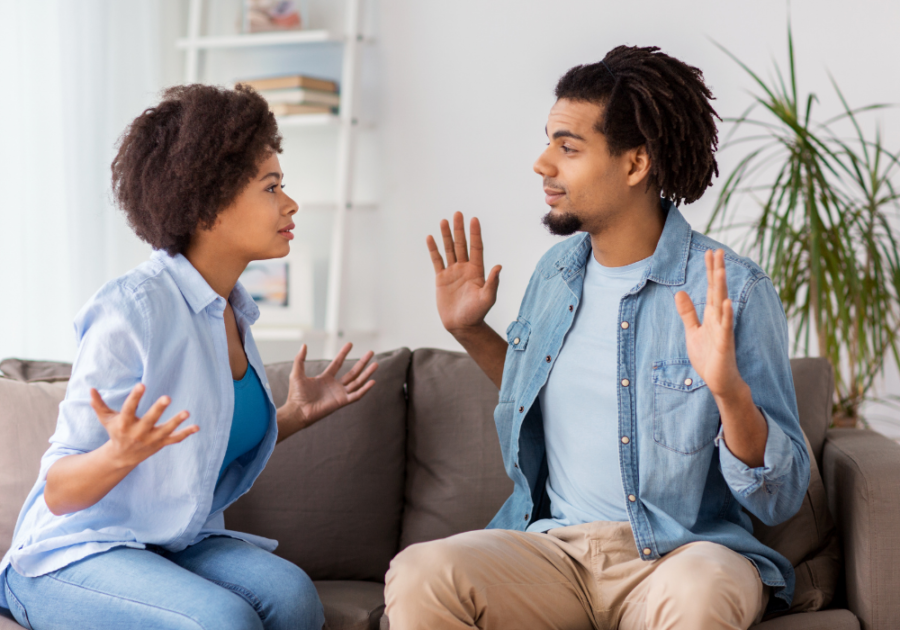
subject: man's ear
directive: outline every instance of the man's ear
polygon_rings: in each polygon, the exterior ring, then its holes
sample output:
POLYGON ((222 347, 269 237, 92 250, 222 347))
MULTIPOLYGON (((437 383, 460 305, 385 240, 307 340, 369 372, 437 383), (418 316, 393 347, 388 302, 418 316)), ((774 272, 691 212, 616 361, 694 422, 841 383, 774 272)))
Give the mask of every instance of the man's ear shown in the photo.
POLYGON ((628 164, 629 168, 627 182, 629 186, 635 186, 640 184, 645 181, 649 173, 651 166, 651 160, 645 144, 638 147, 627 152, 629 161, 628 164))

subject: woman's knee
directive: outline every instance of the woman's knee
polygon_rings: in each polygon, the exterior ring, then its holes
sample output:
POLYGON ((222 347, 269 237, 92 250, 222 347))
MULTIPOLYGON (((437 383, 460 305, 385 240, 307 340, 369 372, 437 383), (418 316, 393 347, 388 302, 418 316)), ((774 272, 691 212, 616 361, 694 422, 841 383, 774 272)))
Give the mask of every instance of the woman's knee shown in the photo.
POLYGON ((271 600, 264 603, 264 623, 266 630, 320 630, 325 623, 323 606, 313 582, 302 569, 287 561, 283 561, 276 574, 276 589, 270 594, 271 600))

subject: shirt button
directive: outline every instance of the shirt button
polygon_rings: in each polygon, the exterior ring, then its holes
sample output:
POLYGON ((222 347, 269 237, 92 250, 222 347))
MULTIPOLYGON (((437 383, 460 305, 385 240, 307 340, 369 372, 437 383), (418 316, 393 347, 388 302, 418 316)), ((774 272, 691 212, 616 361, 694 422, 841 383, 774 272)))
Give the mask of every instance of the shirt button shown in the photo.
POLYGON ((573 310, 573 305, 569 305, 568 308, 568 309, 571 313, 573 310))
POLYGON ((627 379, 622 379, 621 384, 624 387, 628 387, 630 383, 631 382, 627 379))
POLYGON ((524 411, 524 406, 520 406, 518 410, 520 413, 524 411))
POLYGON ((645 556, 649 556, 652 552, 650 548, 644 548, 642 551, 645 556))
POLYGON ((636 499, 635 495, 629 495, 628 498, 630 502, 635 502, 636 500, 636 499))
POLYGON ((518 468, 518 464, 516 463, 514 463, 514 467, 517 468, 518 468))
POLYGON ((621 328, 623 329, 627 329, 629 328, 629 324, 627 321, 623 321, 621 324, 621 328))
POLYGON ((624 444, 628 444, 630 440, 629 439, 626 435, 621 438, 621 442, 624 444))
POLYGON ((688 386, 692 385, 693 382, 691 378, 687 378, 684 382, 685 385, 688 386))
POLYGON ((519 339, 518 337, 513 340, 513 345, 518 345, 520 342, 520 337, 519 339))
POLYGON ((545 359, 547 363, 550 363, 551 361, 552 360, 550 355, 547 355, 545 359))
POLYGON ((523 519, 527 521, 529 517, 529 514, 526 514, 523 519))

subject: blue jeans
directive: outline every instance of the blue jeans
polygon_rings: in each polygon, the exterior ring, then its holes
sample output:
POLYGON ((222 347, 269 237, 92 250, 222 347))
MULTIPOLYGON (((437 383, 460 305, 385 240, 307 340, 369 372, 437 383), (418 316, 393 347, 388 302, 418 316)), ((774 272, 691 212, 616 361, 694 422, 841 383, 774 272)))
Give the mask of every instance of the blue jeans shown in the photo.
POLYGON ((323 608, 311 579, 296 565, 243 541, 224 537, 212 537, 177 553, 159 552, 120 547, 79 561, 47 575, 31 578, 21 576, 10 567, 7 574, 7 600, 13 615, 26 629, 39 630, 89 628, 100 630, 130 628, 180 630, 320 630, 324 623, 323 608))

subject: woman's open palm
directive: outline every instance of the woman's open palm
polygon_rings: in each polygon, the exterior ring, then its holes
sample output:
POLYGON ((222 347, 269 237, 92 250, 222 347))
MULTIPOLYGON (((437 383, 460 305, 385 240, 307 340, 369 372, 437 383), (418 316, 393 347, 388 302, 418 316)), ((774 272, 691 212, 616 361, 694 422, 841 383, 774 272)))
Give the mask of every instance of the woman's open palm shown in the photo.
POLYGON ((375 381, 369 379, 378 367, 377 362, 368 365, 375 353, 368 351, 340 380, 336 376, 352 347, 352 343, 347 343, 320 376, 308 377, 305 373, 305 361, 308 347, 304 344, 295 358, 289 380, 289 390, 286 404, 304 427, 312 424, 346 405, 357 401, 374 386, 375 381))
POLYGON ((176 432, 175 431, 189 416, 188 411, 182 411, 161 425, 155 425, 171 402, 168 396, 161 396, 142 417, 137 416, 137 410, 145 389, 144 384, 138 384, 131 391, 124 403, 121 411, 115 411, 106 404, 96 389, 91 388, 91 405, 108 434, 110 439, 110 446, 117 461, 126 466, 135 466, 148 458, 166 446, 178 443, 200 430, 198 426, 194 425, 176 432))

